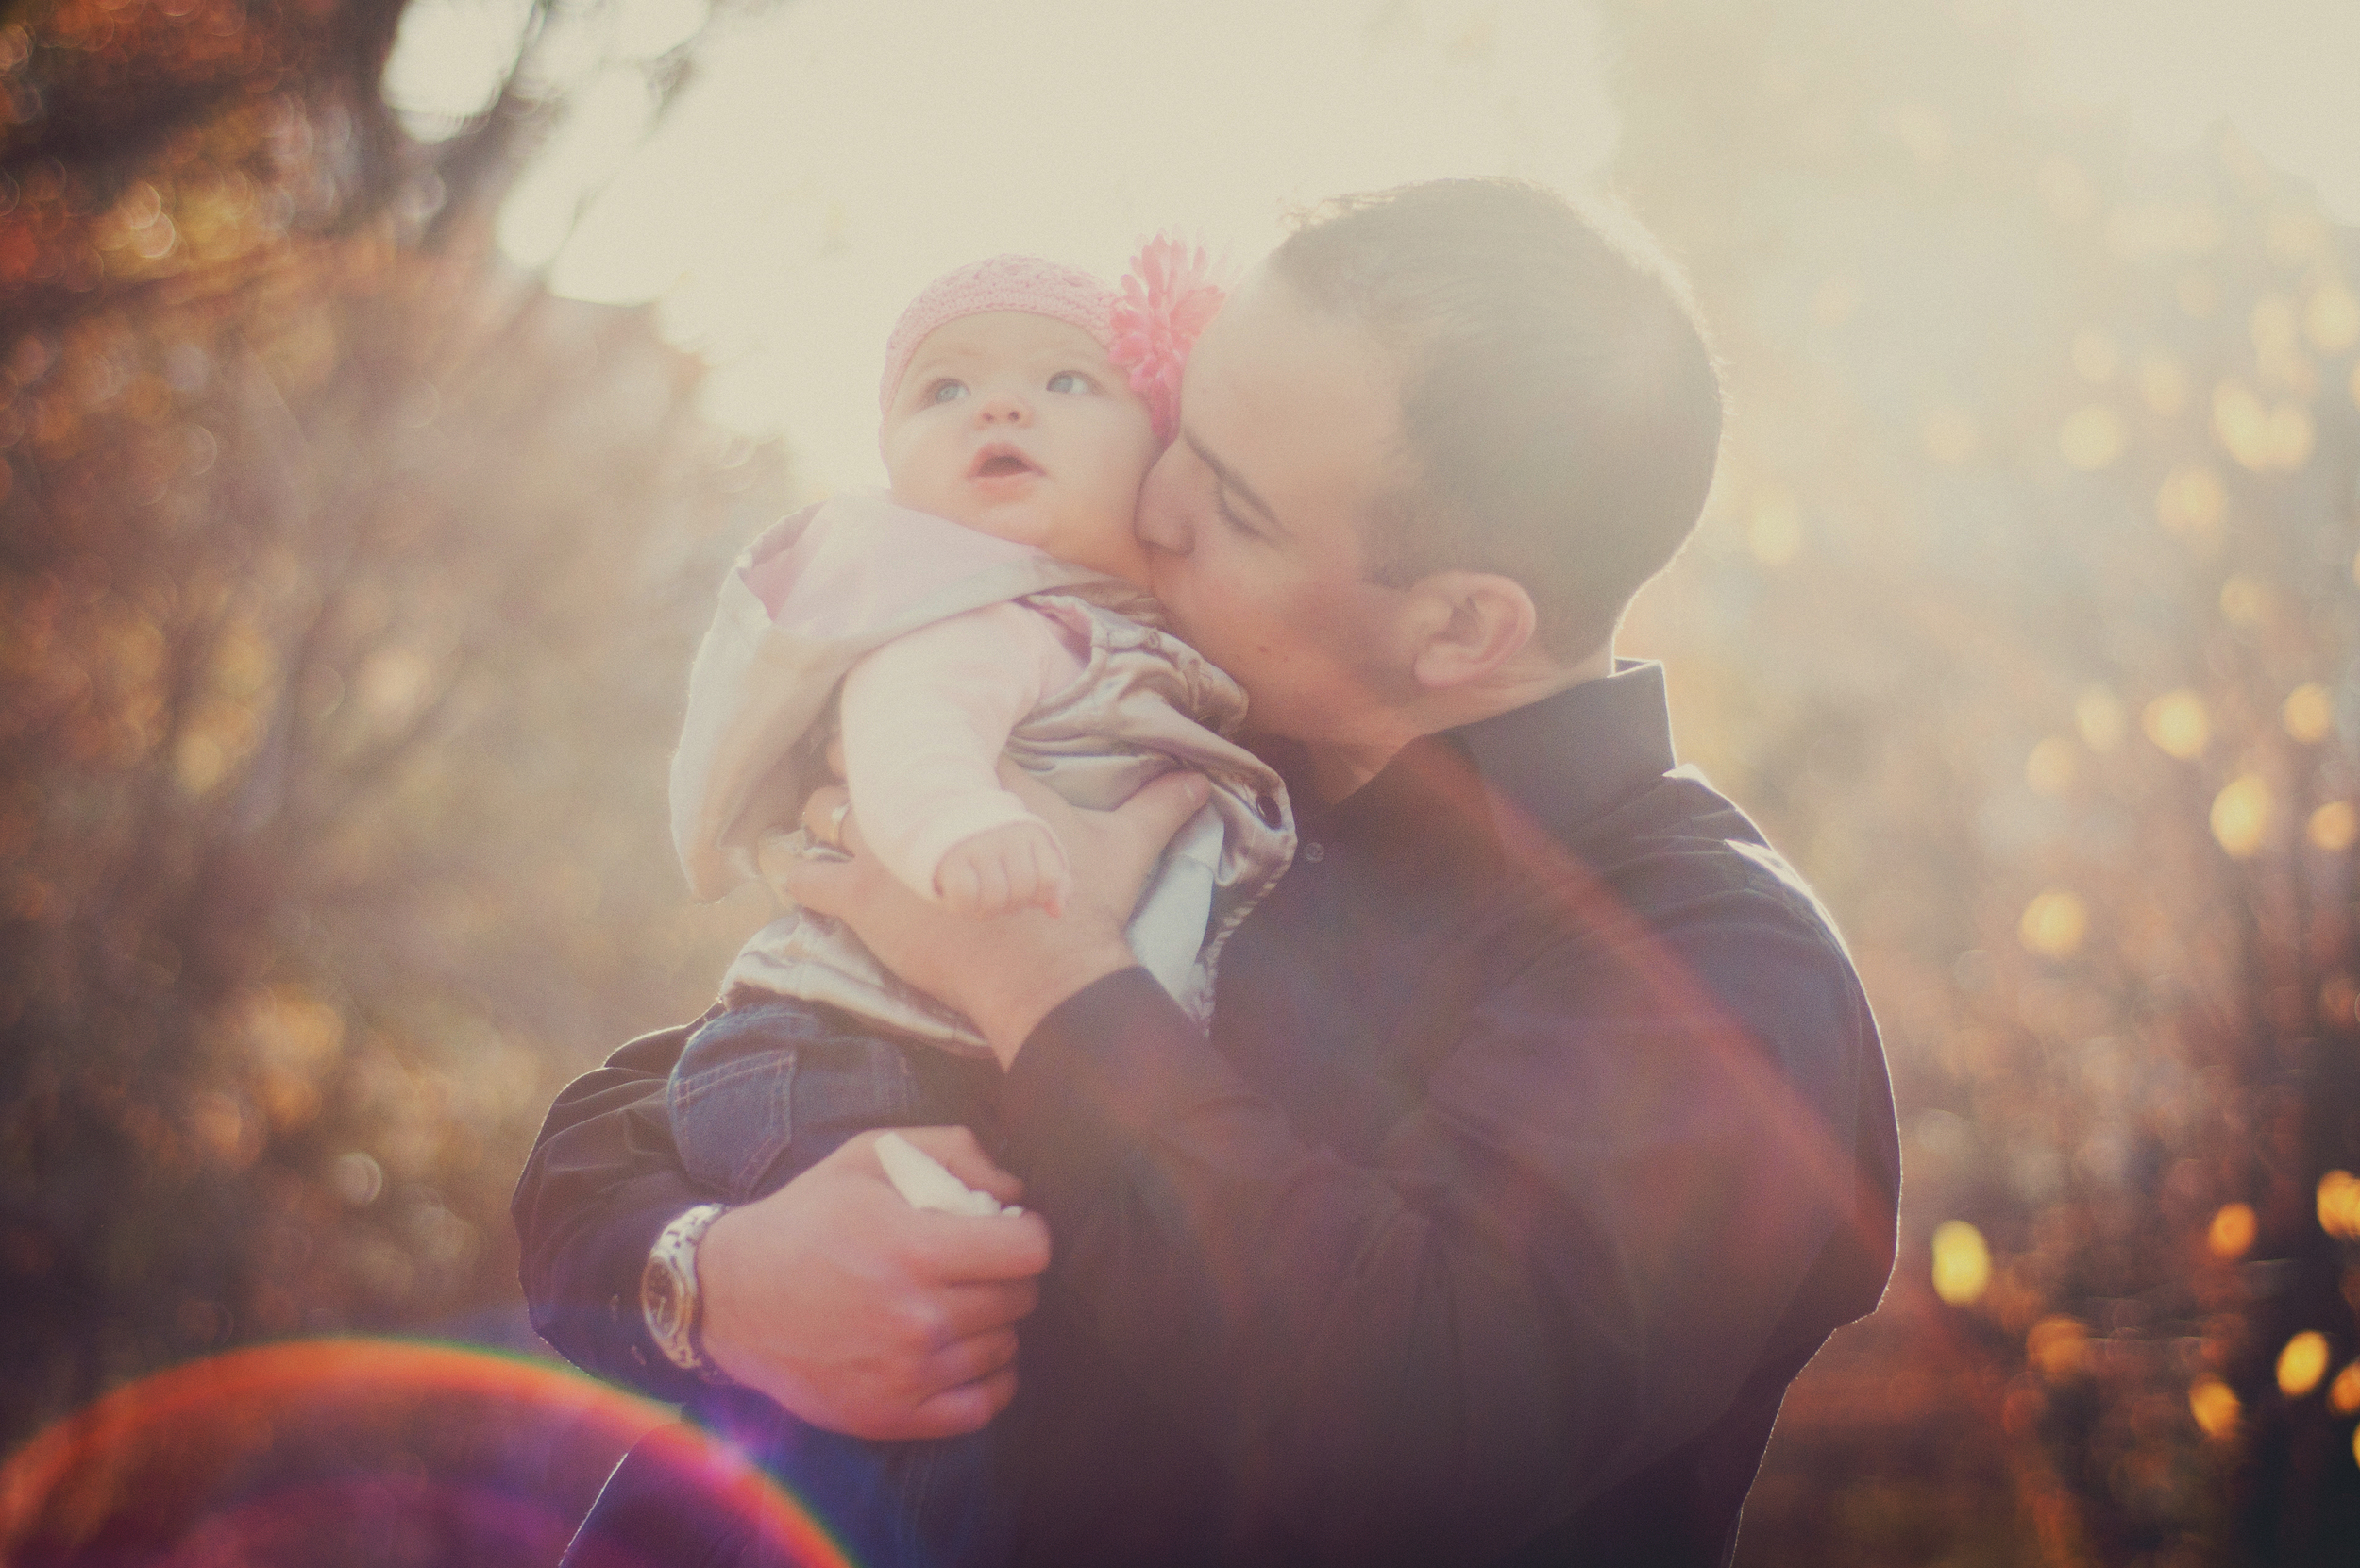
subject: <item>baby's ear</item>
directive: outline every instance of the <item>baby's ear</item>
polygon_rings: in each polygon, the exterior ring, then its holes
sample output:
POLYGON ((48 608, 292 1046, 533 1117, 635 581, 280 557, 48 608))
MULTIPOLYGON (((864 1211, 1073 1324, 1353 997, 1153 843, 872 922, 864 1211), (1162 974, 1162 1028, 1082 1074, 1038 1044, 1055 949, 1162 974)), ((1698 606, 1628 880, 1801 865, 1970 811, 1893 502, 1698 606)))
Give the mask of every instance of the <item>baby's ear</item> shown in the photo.
POLYGON ((1411 669, 1419 683, 1432 691, 1464 685, 1488 676, 1531 643, 1538 615, 1529 593, 1515 580, 1493 573, 1450 570, 1432 574, 1410 586, 1410 613, 1418 640, 1411 656, 1411 669))

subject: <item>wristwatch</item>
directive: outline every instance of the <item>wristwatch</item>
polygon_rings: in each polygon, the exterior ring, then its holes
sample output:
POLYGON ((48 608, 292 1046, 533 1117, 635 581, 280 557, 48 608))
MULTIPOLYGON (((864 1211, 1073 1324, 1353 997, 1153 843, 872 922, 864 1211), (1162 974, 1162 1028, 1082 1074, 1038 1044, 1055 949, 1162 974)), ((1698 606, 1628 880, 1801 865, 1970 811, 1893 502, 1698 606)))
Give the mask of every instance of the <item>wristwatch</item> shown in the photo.
POLYGON ((710 1382, 727 1382, 729 1377, 704 1354, 702 1340, 702 1306, 697 1273, 697 1251, 705 1233, 727 1206, 709 1203, 687 1209, 665 1227, 652 1246, 642 1273, 640 1296, 644 1320, 654 1343, 669 1362, 710 1382))

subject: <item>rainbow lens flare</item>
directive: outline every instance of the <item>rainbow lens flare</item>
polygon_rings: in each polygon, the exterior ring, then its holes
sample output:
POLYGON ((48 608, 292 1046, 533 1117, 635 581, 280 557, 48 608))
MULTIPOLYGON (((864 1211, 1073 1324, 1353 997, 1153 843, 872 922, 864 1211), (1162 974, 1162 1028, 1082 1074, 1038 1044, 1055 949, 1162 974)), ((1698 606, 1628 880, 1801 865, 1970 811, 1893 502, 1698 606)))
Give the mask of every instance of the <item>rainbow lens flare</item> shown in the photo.
MULTIPOLYGON (((169 1563, 174 1568, 309 1568, 315 1564, 554 1564, 617 1458, 632 1446, 695 1517, 759 1537, 769 1560, 801 1568, 851 1568, 842 1549, 783 1488, 729 1445, 675 1422, 669 1409, 564 1369, 479 1350, 417 1342, 337 1338, 244 1349, 170 1370, 115 1391, 39 1436, 0 1465, 0 1561, 29 1568, 121 1561, 169 1563)), ((630 1550, 614 1546, 576 1555, 580 1568, 658 1568, 630 1550)))

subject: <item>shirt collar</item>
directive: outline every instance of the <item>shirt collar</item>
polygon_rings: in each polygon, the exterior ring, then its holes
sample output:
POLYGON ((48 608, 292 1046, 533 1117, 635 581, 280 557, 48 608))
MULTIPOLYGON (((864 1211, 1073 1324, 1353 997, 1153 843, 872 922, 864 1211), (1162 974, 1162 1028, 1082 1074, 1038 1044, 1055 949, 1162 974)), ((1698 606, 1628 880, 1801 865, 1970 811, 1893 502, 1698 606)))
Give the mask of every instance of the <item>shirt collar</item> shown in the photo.
POLYGON ((1404 834, 1424 837, 1452 815, 1438 795, 1460 769, 1434 766, 1451 750, 1467 761, 1481 781, 1561 840, 1676 767, 1662 666, 1654 661, 1618 660, 1613 674, 1581 683, 1524 706, 1411 742, 1354 794, 1323 809, 1298 790, 1294 799, 1306 834, 1374 835, 1397 841, 1404 834))

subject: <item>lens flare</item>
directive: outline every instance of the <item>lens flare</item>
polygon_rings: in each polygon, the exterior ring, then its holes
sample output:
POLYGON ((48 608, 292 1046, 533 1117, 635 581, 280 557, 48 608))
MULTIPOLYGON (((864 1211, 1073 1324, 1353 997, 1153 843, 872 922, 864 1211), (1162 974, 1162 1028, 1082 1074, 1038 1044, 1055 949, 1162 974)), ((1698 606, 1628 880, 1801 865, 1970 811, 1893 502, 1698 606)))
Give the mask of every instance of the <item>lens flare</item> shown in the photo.
MULTIPOLYGON (((329 1339, 244 1349, 167 1371, 113 1391, 34 1439, 0 1467, 0 1561, 77 1561, 103 1546, 110 1559, 224 1561, 270 1568, 330 1560, 371 1561, 413 1534, 432 1560, 553 1561, 620 1453, 632 1447, 679 1481, 684 1504, 775 1543, 782 1560, 809 1568, 850 1568, 843 1551, 784 1490, 730 1447, 673 1421, 667 1408, 559 1368, 469 1348, 386 1340, 329 1339)), ((642 1568, 632 1553, 608 1553, 600 1568, 642 1568)))

